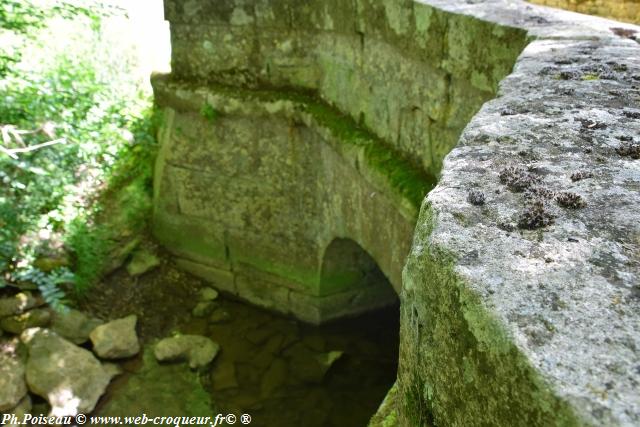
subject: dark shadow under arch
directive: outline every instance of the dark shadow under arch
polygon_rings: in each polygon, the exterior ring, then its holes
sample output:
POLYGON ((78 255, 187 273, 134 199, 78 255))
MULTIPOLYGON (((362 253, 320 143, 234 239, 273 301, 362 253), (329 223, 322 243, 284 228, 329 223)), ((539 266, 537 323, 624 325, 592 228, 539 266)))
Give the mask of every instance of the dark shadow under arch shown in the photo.
POLYGON ((320 283, 320 295, 331 295, 345 292, 354 293, 354 300, 361 299, 370 301, 373 305, 370 309, 398 303, 397 295, 390 282, 381 270, 374 258, 355 241, 347 238, 335 238, 327 247, 324 254, 322 265, 320 283))

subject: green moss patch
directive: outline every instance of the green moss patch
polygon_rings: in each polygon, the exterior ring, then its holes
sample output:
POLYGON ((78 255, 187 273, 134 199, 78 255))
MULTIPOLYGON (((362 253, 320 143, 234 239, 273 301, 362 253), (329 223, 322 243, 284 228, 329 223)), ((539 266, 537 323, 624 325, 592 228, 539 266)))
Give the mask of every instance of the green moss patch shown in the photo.
POLYGON ((197 373, 190 370, 187 364, 182 363, 168 364, 159 364, 155 359, 152 349, 146 349, 143 356, 142 367, 137 371, 117 380, 113 389, 113 396, 107 399, 104 405, 98 409, 98 415, 107 416, 140 416, 145 413, 148 417, 207 417, 218 412, 213 406, 209 395, 201 384, 197 373))
POLYGON ((405 268, 401 310, 401 345, 399 367, 400 416, 405 425, 426 425, 433 419, 436 425, 472 425, 517 426, 546 425, 569 426, 582 425, 581 421, 566 402, 558 398, 511 341, 499 323, 484 306, 479 297, 454 271, 454 257, 428 243, 434 222, 433 213, 428 205, 423 208, 416 230, 416 242, 428 249, 423 252, 410 254, 405 268))
POLYGON ((208 84, 205 89, 184 82, 171 80, 166 76, 156 76, 153 81, 156 88, 156 96, 160 99, 172 97, 168 93, 172 87, 189 88, 195 95, 189 98, 198 100, 190 106, 182 99, 181 106, 184 110, 188 108, 202 111, 206 108, 219 114, 224 114, 225 105, 211 105, 203 94, 207 93, 244 101, 256 101, 264 103, 273 103, 285 100, 294 104, 292 110, 309 115, 321 127, 326 129, 334 136, 338 143, 346 147, 362 150, 367 166, 384 180, 395 193, 406 199, 418 210, 425 195, 435 186, 437 180, 435 171, 426 170, 419 166, 419 160, 410 158, 347 115, 320 99, 313 92, 290 89, 247 89, 217 84, 208 84))

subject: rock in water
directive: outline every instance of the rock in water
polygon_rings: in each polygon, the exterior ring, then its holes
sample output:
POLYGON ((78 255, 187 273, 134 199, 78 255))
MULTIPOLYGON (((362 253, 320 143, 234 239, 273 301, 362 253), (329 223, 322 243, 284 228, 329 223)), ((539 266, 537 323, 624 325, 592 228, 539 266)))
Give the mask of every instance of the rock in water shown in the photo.
POLYGON ((184 364, 159 365, 150 349, 145 348, 142 358, 142 366, 130 373, 128 378, 108 400, 96 410, 96 415, 105 416, 136 416, 145 414, 149 417, 164 416, 180 417, 207 416, 220 411, 212 406, 210 394, 202 387, 196 372, 192 371, 184 364))
POLYGON ((137 316, 131 315, 124 318, 113 321, 97 327, 90 333, 90 338, 93 344, 93 350, 99 357, 107 359, 116 359, 130 357, 136 354, 140 351, 140 346, 135 328, 137 320, 137 316))
POLYGON ((318 354, 315 359, 320 363, 321 366, 325 368, 324 373, 326 373, 336 361, 342 357, 344 351, 330 351, 330 352, 318 354))
POLYGON ((261 397, 270 397, 276 389, 286 384, 289 375, 287 363, 283 359, 275 358, 262 378, 261 383, 261 397))
POLYGON ((90 351, 80 348, 49 330, 38 328, 33 328, 22 332, 21 339, 28 349, 28 357, 26 365, 26 382, 31 392, 45 398, 51 406, 51 415, 58 416, 70 415, 74 416, 79 413, 88 413, 93 410, 98 400, 105 390, 111 379, 111 374, 106 371, 101 364, 90 351))
POLYGON ((207 337, 194 335, 183 335, 179 336, 166 338, 158 342, 154 348, 154 355, 158 361, 175 361, 186 360, 192 369, 203 367, 211 363, 218 353, 220 348, 219 345, 207 337))
POLYGON ((22 292, 24 293, 19 293, 11 297, 0 299, 0 317, 6 317, 20 314, 40 304, 29 292, 22 292))
POLYGON ((195 317, 203 317, 211 313, 216 307, 215 303, 211 301, 204 301, 197 303, 197 304, 192 311, 192 315, 195 317))
POLYGON ((78 310, 71 309, 64 313, 54 313, 51 328, 55 332, 59 335, 78 345, 86 342, 89 338, 90 333, 98 326, 100 326, 103 322, 97 319, 93 319, 78 310))
POLYGON ((224 390, 238 387, 238 380, 237 382, 235 363, 231 360, 221 360, 216 365, 215 369, 211 375, 211 379, 214 391, 224 390))
POLYGON ((343 351, 334 351, 319 353, 313 351, 301 344, 295 344, 284 353, 290 360, 290 369, 294 376, 304 382, 315 383, 323 383, 326 374, 336 361, 343 355, 343 351))
POLYGON ((230 321, 231 319, 231 315, 226 310, 218 309, 217 310, 213 312, 209 318, 209 322, 214 324, 219 323, 225 323, 230 321))
POLYGON ((25 373, 25 354, 21 351, 19 342, 16 338, 12 340, 4 340, 0 341, 0 412, 7 411, 17 406, 27 393, 27 388, 24 377, 25 373))
POLYGON ((212 288, 207 287, 200 289, 199 295, 200 301, 213 301, 217 299, 219 295, 218 291, 212 288))
POLYGON ((15 334, 19 334, 26 329, 36 327, 44 327, 50 324, 51 317, 51 313, 49 309, 43 309, 36 309, 17 315, 4 318, 0 320, 0 329, 15 334))

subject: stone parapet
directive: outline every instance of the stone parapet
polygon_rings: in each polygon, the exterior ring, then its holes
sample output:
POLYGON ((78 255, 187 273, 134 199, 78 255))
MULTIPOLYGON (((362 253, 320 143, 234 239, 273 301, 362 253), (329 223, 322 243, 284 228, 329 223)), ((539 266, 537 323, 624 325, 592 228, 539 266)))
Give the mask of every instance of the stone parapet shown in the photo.
POLYGON ((154 227, 157 237, 176 254, 185 268, 250 301, 315 323, 391 303, 394 295, 377 280, 386 277, 401 296, 401 345, 398 382, 375 422, 381 425, 638 425, 640 421, 640 224, 640 140, 640 27, 531 5, 521 1, 381 0, 325 1, 262 0, 166 1, 166 14, 172 27, 173 73, 153 80, 157 99, 166 112, 156 173, 154 227), (423 201, 437 174, 440 182, 423 201))

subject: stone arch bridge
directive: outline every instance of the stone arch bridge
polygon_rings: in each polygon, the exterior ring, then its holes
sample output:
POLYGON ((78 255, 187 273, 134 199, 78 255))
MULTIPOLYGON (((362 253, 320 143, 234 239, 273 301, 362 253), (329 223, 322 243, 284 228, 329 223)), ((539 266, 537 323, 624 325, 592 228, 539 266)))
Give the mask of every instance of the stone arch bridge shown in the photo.
POLYGON ((382 425, 638 425, 640 421, 640 193, 640 52, 638 27, 531 5, 519 0, 456 1, 434 0, 164 0, 172 35, 172 74, 153 77, 156 100, 165 113, 155 177, 154 233, 175 255, 184 268, 249 301, 317 323, 389 304, 401 296, 401 342, 398 380, 373 422, 382 425))

